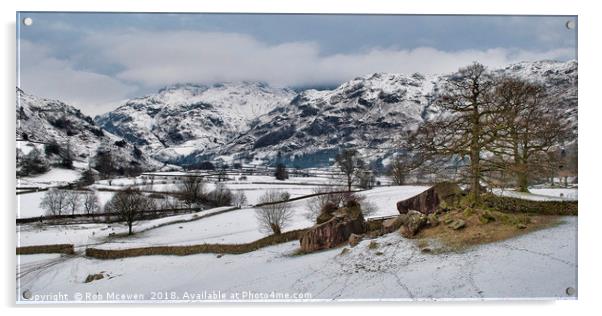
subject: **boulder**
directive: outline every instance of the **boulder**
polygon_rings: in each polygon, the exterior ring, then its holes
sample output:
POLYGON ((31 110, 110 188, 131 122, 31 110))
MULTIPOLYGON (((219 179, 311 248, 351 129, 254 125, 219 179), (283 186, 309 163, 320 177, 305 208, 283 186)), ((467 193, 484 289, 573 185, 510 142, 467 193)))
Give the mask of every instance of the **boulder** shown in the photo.
POLYGON ((413 210, 408 212, 407 219, 403 225, 401 226, 400 231, 401 235, 406 238, 410 238, 416 235, 420 230, 422 228, 427 225, 427 217, 423 214, 419 212, 413 210))
POLYGON ((359 205, 354 205, 356 206, 341 208, 332 213, 332 218, 324 223, 318 224, 309 229, 302 235, 300 241, 302 252, 312 252, 318 250, 332 248, 349 241, 351 235, 354 234, 360 235, 366 233, 367 226, 359 205))
POLYGON ((425 191, 415 196, 397 203, 397 208, 400 214, 405 214, 410 210, 415 210, 421 213, 428 214, 436 212, 442 202, 447 205, 455 203, 462 195, 462 191, 457 184, 449 182, 443 182, 437 184, 425 191))
POLYGON ((332 218, 334 213, 338 208, 335 204, 328 202, 322 208, 316 220, 317 224, 321 224, 326 222, 332 218))
POLYGON ((451 229, 458 230, 463 228, 466 226, 466 222, 464 220, 458 219, 454 219, 450 224, 449 222, 448 227, 453 228, 451 229))
POLYGON ((348 241, 350 246, 354 247, 355 246, 363 239, 363 235, 354 234, 352 233, 349 238, 348 241))
POLYGON ((406 222, 408 217, 407 214, 402 214, 394 218, 388 219, 384 221, 383 220, 382 228, 384 233, 389 233, 393 232, 397 230, 406 222))

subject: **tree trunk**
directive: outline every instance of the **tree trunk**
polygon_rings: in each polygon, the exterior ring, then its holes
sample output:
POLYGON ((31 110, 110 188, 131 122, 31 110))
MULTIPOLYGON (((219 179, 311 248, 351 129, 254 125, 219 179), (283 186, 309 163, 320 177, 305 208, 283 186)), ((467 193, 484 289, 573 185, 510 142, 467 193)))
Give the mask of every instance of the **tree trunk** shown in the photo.
POLYGON ((528 177, 525 171, 519 171, 517 177, 517 188, 519 192, 529 192, 528 187, 528 177))
POLYGON ((271 228, 275 235, 280 235, 281 233, 281 229, 279 225, 275 224, 271 223, 273 224, 270 224, 271 228))
POLYGON ((132 235, 132 222, 129 222, 128 225, 129 230, 128 235, 132 235))

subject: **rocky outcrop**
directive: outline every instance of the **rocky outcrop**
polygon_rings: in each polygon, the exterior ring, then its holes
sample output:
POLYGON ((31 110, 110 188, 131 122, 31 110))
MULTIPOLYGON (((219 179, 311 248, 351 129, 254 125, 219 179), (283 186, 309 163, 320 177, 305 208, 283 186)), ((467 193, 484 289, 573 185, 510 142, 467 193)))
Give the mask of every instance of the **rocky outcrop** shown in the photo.
POLYGON ((434 213, 440 206, 442 202, 449 204, 456 202, 462 196, 462 191, 458 185, 450 182, 443 182, 437 184, 425 191, 415 196, 397 203, 397 208, 400 214, 406 214, 409 210, 414 210, 424 214, 434 213))
POLYGON ((404 220, 401 226, 400 231, 401 235, 406 238, 410 238, 416 235, 421 229, 427 225, 428 221, 427 216, 419 212, 415 211, 410 211, 405 215, 401 215, 404 220))
POLYGON ((300 243, 302 252, 312 252, 318 250, 332 248, 349 241, 350 235, 355 234, 359 235, 366 232, 367 226, 361 211, 361 207, 357 203, 341 208, 332 213, 332 218, 325 222, 317 225, 311 228, 301 236, 300 243))

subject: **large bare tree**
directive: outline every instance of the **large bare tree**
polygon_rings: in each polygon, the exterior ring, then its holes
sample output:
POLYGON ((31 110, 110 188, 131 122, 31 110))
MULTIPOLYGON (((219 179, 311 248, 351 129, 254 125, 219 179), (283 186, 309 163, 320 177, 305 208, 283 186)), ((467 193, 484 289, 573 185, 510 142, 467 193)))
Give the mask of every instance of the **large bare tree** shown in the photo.
POLYGON ((544 86, 521 79, 508 77, 501 79, 496 88, 496 101, 500 110, 498 124, 503 127, 498 130, 496 140, 487 146, 487 150, 495 154, 496 160, 492 163, 494 168, 499 167, 507 170, 516 176, 516 188, 522 192, 528 192, 529 177, 542 168, 547 161, 545 153, 549 152, 557 146, 568 136, 569 130, 567 122, 561 118, 553 105, 554 99, 547 94, 544 86))
POLYGON ((436 98, 434 105, 442 110, 439 116, 421 125, 416 132, 410 138, 408 144, 410 150, 421 152, 424 157, 451 156, 470 157, 468 173, 471 188, 470 195, 471 200, 476 204, 480 204, 480 183, 483 173, 482 159, 486 146, 495 140, 497 131, 496 114, 498 110, 494 101, 494 90, 496 82, 493 76, 487 71, 486 67, 477 62, 461 69, 456 73, 446 78, 443 84, 441 95, 436 98))
POLYGON ((130 236, 133 232, 132 225, 138 219, 143 211, 155 208, 153 201, 142 193, 139 189, 131 188, 127 188, 116 193, 112 198, 105 206, 105 211, 118 215, 122 221, 126 223, 128 227, 128 233, 130 236))
POLYGON ((179 194, 183 201, 184 200, 188 207, 192 207, 196 204, 202 202, 206 198, 205 185, 202 177, 190 175, 185 177, 182 181, 179 186, 179 194))

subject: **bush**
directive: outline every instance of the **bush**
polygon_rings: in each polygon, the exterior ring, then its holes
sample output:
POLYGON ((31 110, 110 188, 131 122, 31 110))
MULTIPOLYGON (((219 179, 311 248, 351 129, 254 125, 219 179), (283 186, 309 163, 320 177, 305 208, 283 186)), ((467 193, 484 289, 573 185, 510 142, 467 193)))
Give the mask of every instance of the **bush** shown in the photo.
POLYGON ((127 144, 125 140, 121 140, 114 142, 114 145, 118 146, 116 147, 120 147, 122 148, 126 146, 127 144))
POLYGON ((205 184, 202 177, 192 176, 187 176, 180 184, 178 193, 181 199, 190 207, 200 203, 206 199, 205 184))
POLYGON ((51 154, 59 155, 61 151, 61 148, 58 143, 54 142, 52 142, 44 145, 44 151, 46 155, 53 155, 51 154))
POLYGON ((42 155, 38 149, 34 148, 26 155, 21 159, 20 164, 20 169, 18 173, 19 176, 23 176, 34 175, 44 173, 49 170, 49 165, 45 158, 42 155))
POLYGON ((208 194, 208 198, 209 202, 216 206, 225 206, 232 205, 232 198, 233 198, 231 190, 226 187, 223 183, 218 183, 215 189, 208 194))
POLYGON ((78 184, 81 186, 87 186, 93 184, 96 180, 96 176, 93 170, 89 168, 84 171, 83 171, 79 180, 78 179, 78 184))
POLYGON ((292 210, 288 208, 288 203, 282 202, 282 192, 275 190, 267 190, 259 199, 259 204, 264 204, 256 212, 256 217, 258 221, 260 231, 267 232, 272 232, 277 235, 281 234, 284 227, 291 221, 293 214, 292 210))
POLYGON ((241 191, 236 191, 232 196, 232 204, 240 209, 243 205, 244 207, 247 203, 247 199, 245 194, 241 191))

